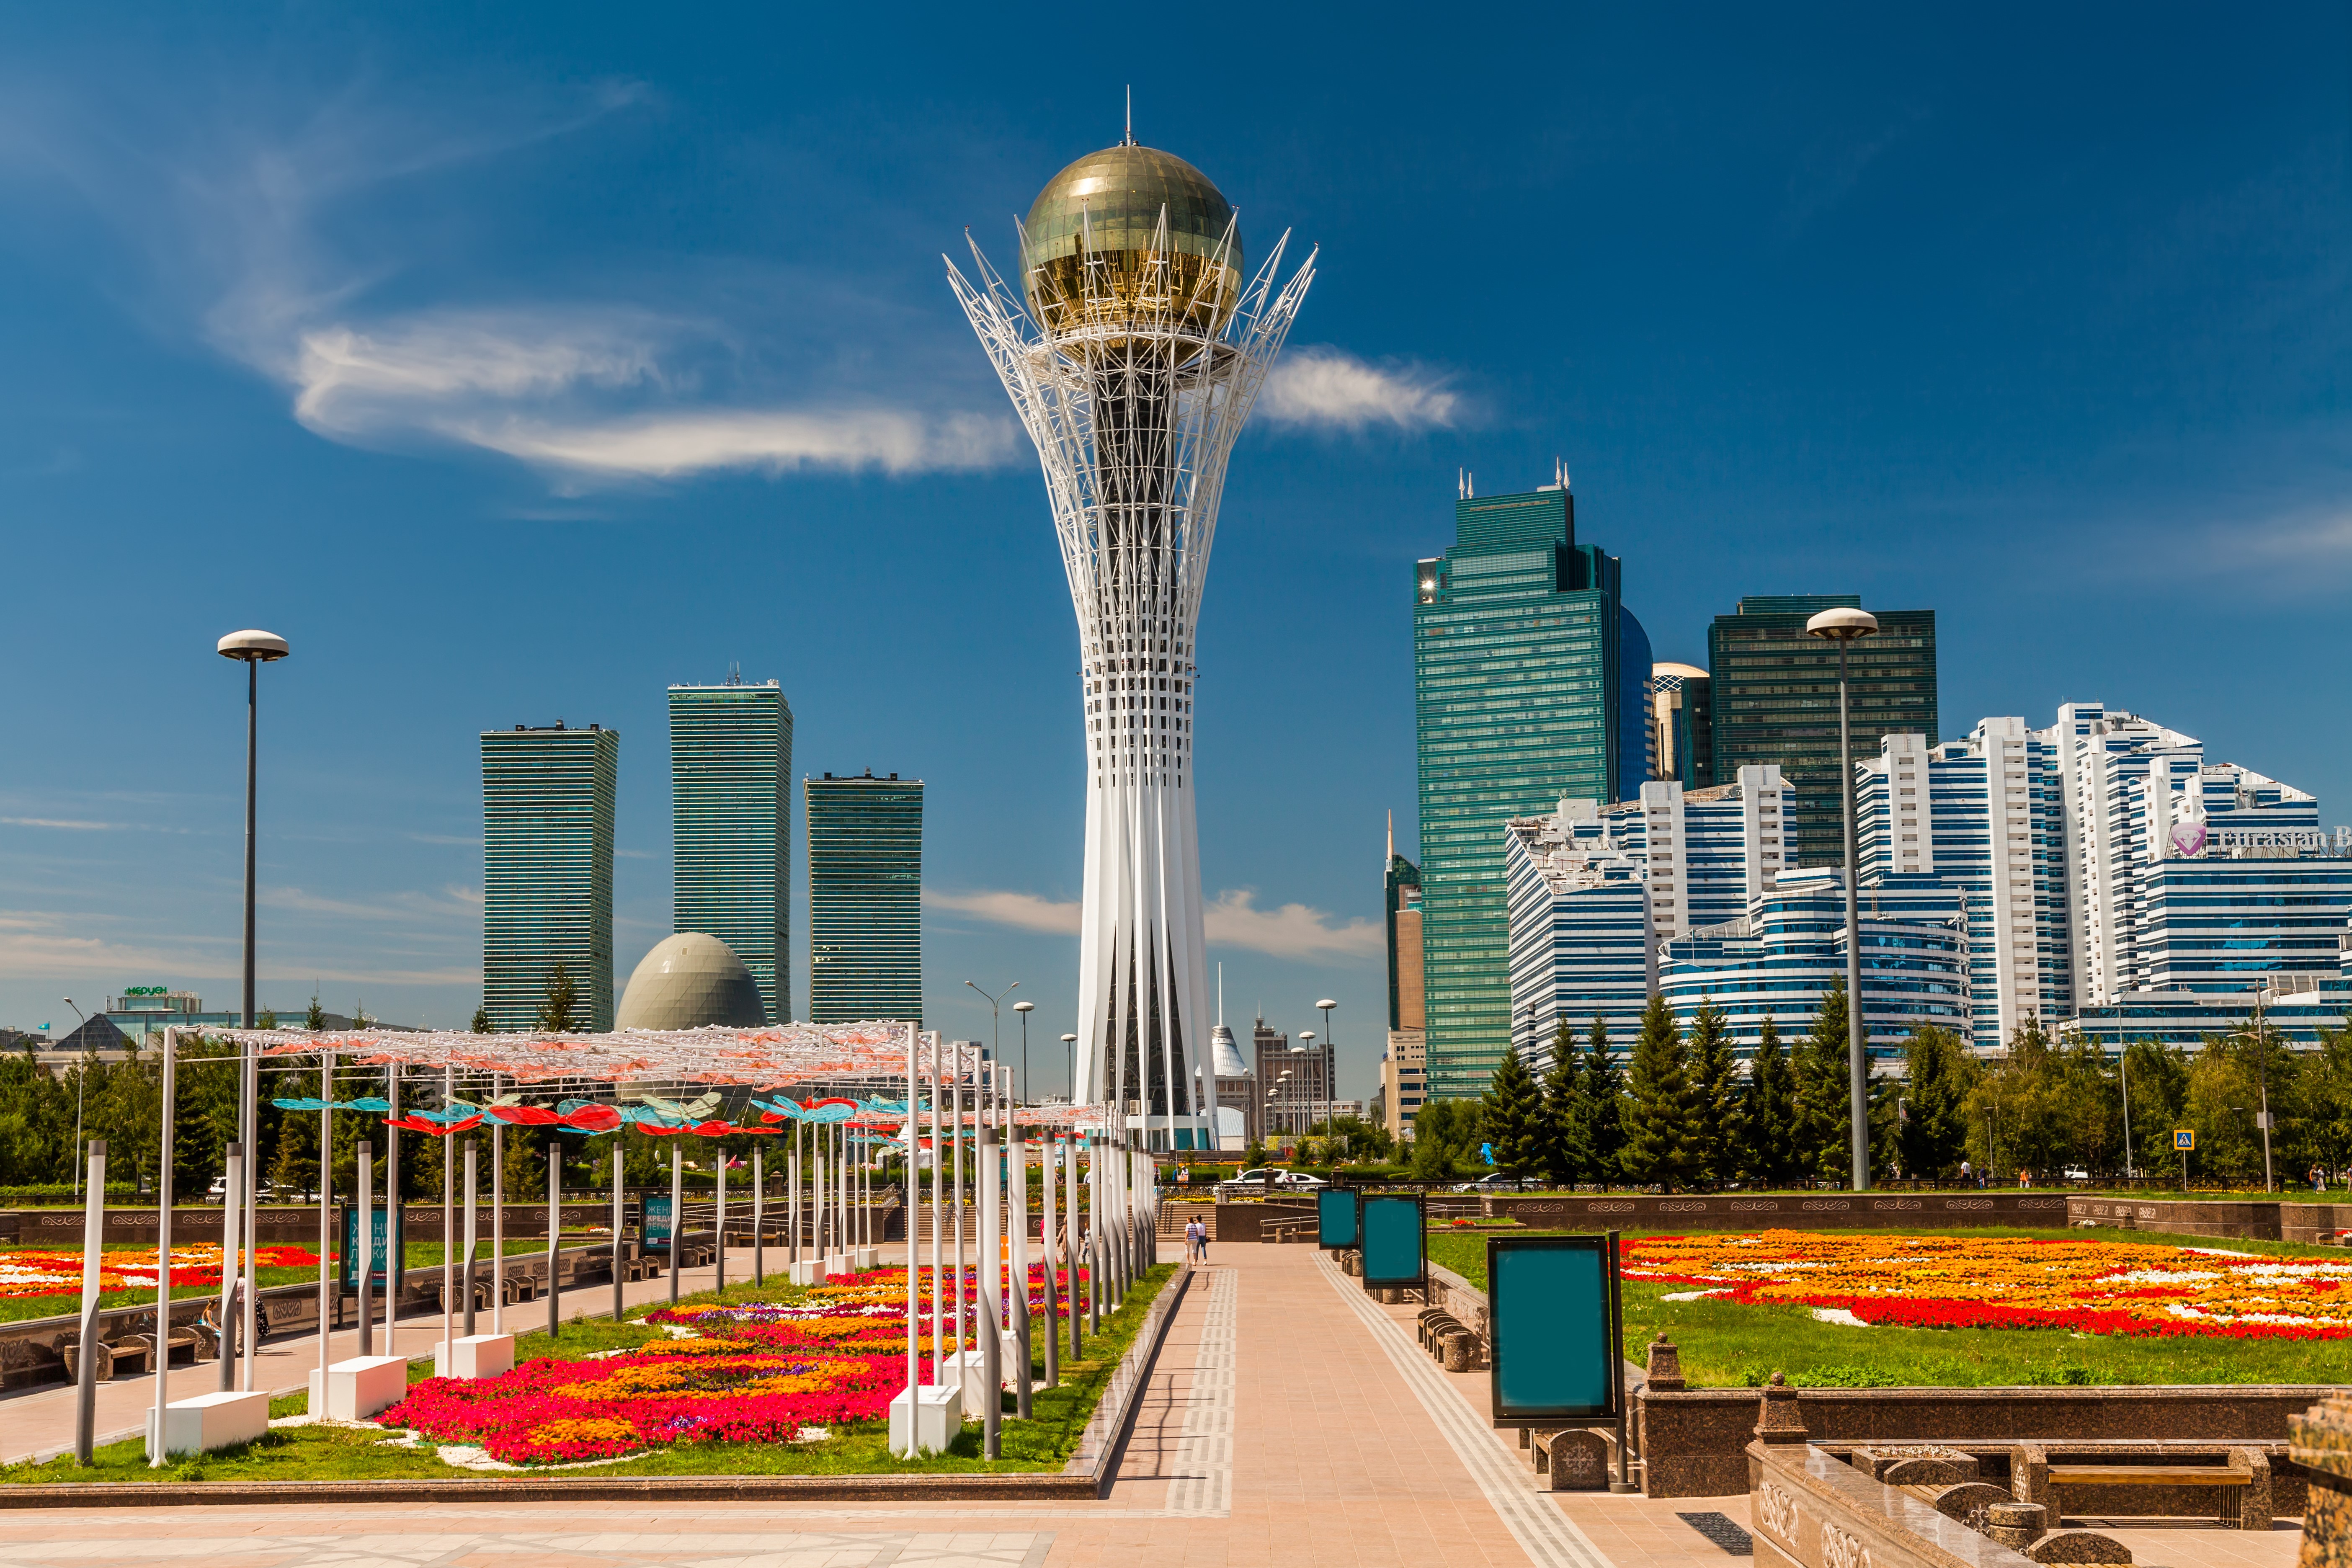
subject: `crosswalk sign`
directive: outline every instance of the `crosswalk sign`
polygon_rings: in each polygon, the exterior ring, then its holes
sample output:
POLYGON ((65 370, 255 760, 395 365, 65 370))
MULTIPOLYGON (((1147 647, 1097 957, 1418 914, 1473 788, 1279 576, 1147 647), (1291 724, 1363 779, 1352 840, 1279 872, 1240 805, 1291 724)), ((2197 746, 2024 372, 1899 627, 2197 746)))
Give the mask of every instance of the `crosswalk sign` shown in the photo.
POLYGON ((2173 1133, 2173 1145, 2177 1151, 2192 1152, 2195 1147, 2195 1134, 2193 1130, 2186 1129, 2178 1129, 2173 1133))

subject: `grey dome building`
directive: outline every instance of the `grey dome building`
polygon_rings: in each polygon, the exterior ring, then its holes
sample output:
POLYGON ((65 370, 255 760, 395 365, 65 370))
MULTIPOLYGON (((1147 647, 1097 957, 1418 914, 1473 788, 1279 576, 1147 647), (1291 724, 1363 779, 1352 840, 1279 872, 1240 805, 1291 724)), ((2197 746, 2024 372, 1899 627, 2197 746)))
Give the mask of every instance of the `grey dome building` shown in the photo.
POLYGON ((766 1023, 765 1005, 758 982, 736 953, 721 940, 703 933, 680 932, 654 946, 633 972, 618 1008, 616 1027, 668 1030, 715 1025, 757 1027, 766 1023))

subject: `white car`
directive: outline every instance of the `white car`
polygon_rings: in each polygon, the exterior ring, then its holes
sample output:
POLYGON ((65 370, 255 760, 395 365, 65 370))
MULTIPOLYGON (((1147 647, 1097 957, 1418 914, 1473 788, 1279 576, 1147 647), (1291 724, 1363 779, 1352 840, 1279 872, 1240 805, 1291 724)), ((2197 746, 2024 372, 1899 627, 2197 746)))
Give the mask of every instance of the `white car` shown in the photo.
POLYGON ((1328 1184, 1326 1180, 1303 1172, 1286 1171, 1275 1175, 1274 1185, 1280 1187, 1318 1187, 1328 1184))
POLYGON ((2091 1178, 2087 1170, 2078 1166, 2069 1166, 2063 1170, 2063 1179, 2070 1182, 2088 1183, 2091 1178))

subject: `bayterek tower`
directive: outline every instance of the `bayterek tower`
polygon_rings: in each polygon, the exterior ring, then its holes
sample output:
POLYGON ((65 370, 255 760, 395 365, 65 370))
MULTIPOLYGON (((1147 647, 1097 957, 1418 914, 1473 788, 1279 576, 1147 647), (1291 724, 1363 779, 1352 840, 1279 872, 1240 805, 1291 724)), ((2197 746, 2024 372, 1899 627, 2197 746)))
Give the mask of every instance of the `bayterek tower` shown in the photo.
POLYGON ((1213 1144, 1213 1091, 1194 1076, 1210 1029, 1195 805, 1196 629, 1228 456, 1313 276, 1314 256, 1278 283, 1286 235, 1251 274, 1233 207, 1207 177, 1181 159, 1129 140, 1074 162, 1045 184, 1019 229, 1019 273, 1010 283, 972 247, 976 282, 949 265, 950 281, 1037 449, 1077 621, 1088 768, 1076 1098, 1130 1108, 1129 1142, 1151 1148, 1202 1148, 1213 1144))

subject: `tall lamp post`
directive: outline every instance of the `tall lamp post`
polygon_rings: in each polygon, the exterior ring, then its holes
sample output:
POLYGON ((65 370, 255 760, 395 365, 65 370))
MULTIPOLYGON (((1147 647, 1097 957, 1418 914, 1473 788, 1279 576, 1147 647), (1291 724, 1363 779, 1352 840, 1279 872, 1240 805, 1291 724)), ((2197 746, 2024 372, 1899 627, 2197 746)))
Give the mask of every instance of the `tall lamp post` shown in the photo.
MULTIPOLYGON (((226 635, 215 644, 218 655, 247 665, 248 683, 241 1018, 246 1030, 256 1028, 256 879, 257 721, 257 675, 259 664, 285 658, 290 651, 287 639, 270 632, 250 628, 226 635)), ((259 1159, 255 1155, 246 1160, 244 1194, 224 1194, 224 1203, 242 1203, 246 1246, 244 1302, 247 1387, 250 1389, 257 1300, 257 1203, 259 1159)), ((239 1102, 239 1139, 248 1152, 257 1151, 258 1057, 250 1044, 241 1048, 239 1102)), ((224 1258, 224 1270, 236 1267, 235 1258, 224 1258)), ((222 1324, 225 1341, 229 1325, 222 1324)))
POLYGON ((1869 1152, 1867 1028, 1860 989, 1861 973, 1855 810, 1850 727, 1849 651, 1851 643, 1877 633, 1876 617, 1858 608, 1842 607, 1823 611, 1810 617, 1806 629, 1811 636, 1837 643, 1839 661, 1839 769, 1842 787, 1848 954, 1847 963, 1853 1178, 1853 1191, 1870 1188, 1869 1152))
POLYGON ((2269 1031, 2266 1021, 2264 1003, 2271 994, 2267 989, 2257 989, 2255 1012, 2252 1030, 2239 1032, 2236 1037, 2252 1045, 2256 1054, 2261 1098, 2259 1122, 2263 1142, 2266 1193, 2274 1190, 2271 1132, 2271 1116, 2267 1101, 2267 1043, 2269 1031))
POLYGON ((93 1047, 87 1033, 88 1018, 69 996, 63 999, 81 1021, 84 1044, 85 1066, 77 1071, 77 1110, 73 1188, 73 1196, 78 1202, 80 1196, 82 1136, 86 1091, 87 1060, 93 1047))
POLYGON ((1061 1037, 1067 1052, 1066 1085, 1066 1094, 1071 1104, 1075 1107, 1075 1045, 1078 1037, 1074 1033, 1066 1033, 1061 1037))
POLYGON ((1326 1166, 1334 1165, 1328 1146, 1336 1137, 1332 1122, 1332 1108, 1336 1096, 1336 1042, 1330 1032, 1330 1013, 1339 1005, 1335 999, 1319 999, 1315 1005, 1325 1016, 1325 1028, 1323 1041, 1322 1075, 1325 1092, 1327 1153, 1326 1166))
POLYGON ((1022 1025, 1023 1060, 1020 1079, 1016 1087, 1018 1091, 1026 1094, 1029 1084, 1027 1052, 1027 1031, 1028 1015, 1034 1010, 1034 1004, 1024 1000, 1013 1005, 1013 1009, 1020 1017, 1022 1025))

